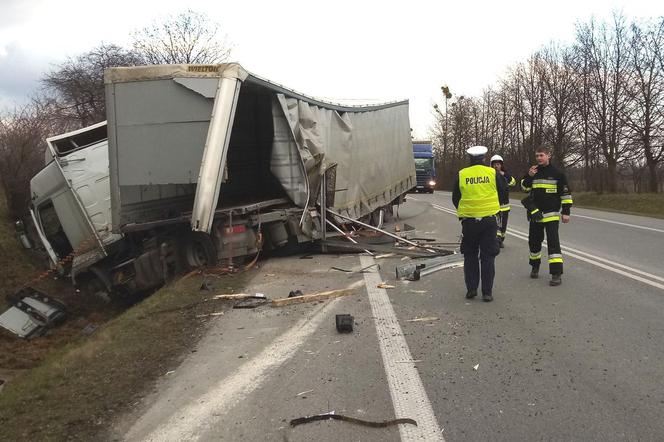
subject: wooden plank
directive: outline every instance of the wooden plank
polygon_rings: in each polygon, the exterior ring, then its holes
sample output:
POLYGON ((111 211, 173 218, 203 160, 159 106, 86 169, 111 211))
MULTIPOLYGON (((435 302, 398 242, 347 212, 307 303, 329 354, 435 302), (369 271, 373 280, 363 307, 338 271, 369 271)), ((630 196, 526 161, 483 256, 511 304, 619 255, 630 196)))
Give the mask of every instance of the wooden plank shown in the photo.
POLYGON ((277 307, 308 302, 312 302, 350 295, 355 293, 353 289, 344 289, 340 290, 335 290, 287 298, 276 299, 272 300, 272 306, 277 307))

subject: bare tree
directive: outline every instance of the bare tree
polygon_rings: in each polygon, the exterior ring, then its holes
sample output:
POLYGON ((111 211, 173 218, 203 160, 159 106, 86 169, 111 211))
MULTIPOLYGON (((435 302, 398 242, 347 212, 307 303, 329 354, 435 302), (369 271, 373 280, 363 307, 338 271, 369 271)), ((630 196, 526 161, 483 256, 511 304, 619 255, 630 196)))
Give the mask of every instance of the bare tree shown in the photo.
POLYGON ((630 152, 629 147, 623 140, 624 132, 621 122, 621 118, 627 102, 626 87, 629 74, 625 19, 621 16, 615 14, 610 28, 605 24, 601 24, 597 30, 593 20, 588 24, 580 26, 577 33, 577 37, 586 56, 589 60, 590 82, 590 129, 606 162, 608 169, 607 183, 609 192, 617 192, 618 165, 627 158, 630 152))
POLYGON ((572 52, 568 49, 564 49, 555 45, 551 45, 542 52, 541 77, 547 92, 547 122, 545 130, 548 135, 546 137, 553 147, 554 156, 563 166, 579 158, 575 155, 575 131, 577 120, 574 110, 574 105, 578 100, 577 76, 572 64, 572 52))
POLYGON ((0 116, 0 182, 5 193, 10 216, 14 218, 19 218, 25 215, 30 201, 30 193, 29 184, 30 180, 44 165, 45 139, 51 134, 53 122, 49 115, 53 110, 36 101, 21 108, 17 108, 0 116))
POLYGON ((624 114, 625 124, 629 131, 630 140, 635 148, 636 152, 642 157, 649 172, 648 191, 653 192, 658 192, 658 174, 657 168, 664 155, 664 67, 660 61, 664 52, 664 18, 657 22, 646 25, 645 29, 638 24, 634 23, 631 28, 630 51, 632 78, 627 87, 630 99, 630 105, 624 114))
POLYGON ((85 126, 105 120, 104 71, 107 67, 122 66, 128 66, 142 64, 142 59, 135 52, 126 50, 113 44, 101 44, 90 51, 74 58, 70 58, 45 75, 42 80, 46 93, 52 97, 60 118, 64 121, 69 121, 81 126, 85 126))
POLYGON ((221 29, 219 24, 211 20, 207 16, 189 9, 175 16, 171 16, 162 22, 157 22, 148 27, 133 33, 133 48, 143 56, 148 64, 213 64, 225 62, 230 56, 232 49, 225 36, 221 34, 221 29))

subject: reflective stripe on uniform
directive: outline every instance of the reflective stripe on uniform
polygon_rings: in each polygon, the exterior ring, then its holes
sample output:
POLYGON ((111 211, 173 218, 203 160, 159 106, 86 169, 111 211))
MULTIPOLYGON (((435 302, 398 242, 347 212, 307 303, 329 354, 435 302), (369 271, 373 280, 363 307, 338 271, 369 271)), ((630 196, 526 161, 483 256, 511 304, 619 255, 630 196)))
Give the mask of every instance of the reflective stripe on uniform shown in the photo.
POLYGON ((522 179, 520 184, 523 191, 528 192, 532 190, 532 188, 530 187, 526 187, 524 184, 525 179, 522 179))
POLYGON ((563 263, 563 258, 562 254, 549 254, 549 258, 548 261, 550 264, 553 263, 563 263))
POLYGON ((532 260, 537 260, 541 259, 542 255, 541 252, 537 253, 533 253, 531 252, 529 256, 529 259, 532 260))
POLYGON ((505 233, 501 232, 503 231, 498 230, 497 233, 497 237, 501 237, 499 238, 505 237, 505 233))
POLYGON ((533 180, 533 185, 537 184, 556 185, 558 184, 558 180, 556 179, 537 179, 533 180))
POLYGON ((511 177, 511 179, 508 183, 509 186, 514 186, 516 185, 516 181, 514 177, 511 177))
POLYGON ((572 196, 568 194, 564 195, 561 195, 560 197, 562 205, 563 204, 573 204, 572 196))
POLYGON ((502 212, 511 210, 510 209, 510 204, 502 204, 504 205, 500 205, 500 211, 502 212))
POLYGON ((540 188, 545 189, 557 189, 557 184, 553 184, 537 183, 533 183, 533 187, 531 188, 536 189, 540 188))
POLYGON ((548 213, 544 213, 543 212, 542 219, 537 222, 542 222, 544 223, 554 221, 559 221, 560 219, 560 214, 557 212, 546 212, 548 213))

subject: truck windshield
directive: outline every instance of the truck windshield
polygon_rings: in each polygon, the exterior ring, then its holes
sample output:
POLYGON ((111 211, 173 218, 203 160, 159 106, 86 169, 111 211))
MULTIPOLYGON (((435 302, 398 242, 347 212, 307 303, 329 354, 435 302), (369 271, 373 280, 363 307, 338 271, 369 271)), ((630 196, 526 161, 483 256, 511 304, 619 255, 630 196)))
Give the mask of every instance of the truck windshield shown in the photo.
POLYGON ((428 169, 432 168, 433 163, 433 159, 431 158, 415 158, 415 165, 417 169, 428 169))

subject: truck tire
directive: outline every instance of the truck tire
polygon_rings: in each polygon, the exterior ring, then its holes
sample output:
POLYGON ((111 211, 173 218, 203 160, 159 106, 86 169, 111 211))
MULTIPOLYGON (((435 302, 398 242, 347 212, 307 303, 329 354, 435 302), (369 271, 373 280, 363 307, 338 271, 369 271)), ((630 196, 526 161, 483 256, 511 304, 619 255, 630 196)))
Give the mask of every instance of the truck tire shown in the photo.
POLYGON ((202 232, 189 232, 184 241, 184 261, 189 268, 208 267, 215 266, 217 263, 217 253, 215 245, 210 235, 202 232))

